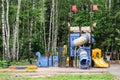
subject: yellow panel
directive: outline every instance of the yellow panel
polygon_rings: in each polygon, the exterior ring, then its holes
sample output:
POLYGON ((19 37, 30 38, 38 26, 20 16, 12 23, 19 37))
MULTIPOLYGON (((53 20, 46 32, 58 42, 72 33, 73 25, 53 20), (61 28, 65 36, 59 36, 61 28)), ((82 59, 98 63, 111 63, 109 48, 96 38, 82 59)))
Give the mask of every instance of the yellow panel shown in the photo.
POLYGON ((101 49, 95 48, 97 49, 93 49, 92 52, 92 57, 97 58, 97 56, 96 56, 98 53, 98 58, 101 58, 102 56, 101 49))
POLYGON ((27 70, 36 70, 37 68, 37 66, 27 66, 27 70))

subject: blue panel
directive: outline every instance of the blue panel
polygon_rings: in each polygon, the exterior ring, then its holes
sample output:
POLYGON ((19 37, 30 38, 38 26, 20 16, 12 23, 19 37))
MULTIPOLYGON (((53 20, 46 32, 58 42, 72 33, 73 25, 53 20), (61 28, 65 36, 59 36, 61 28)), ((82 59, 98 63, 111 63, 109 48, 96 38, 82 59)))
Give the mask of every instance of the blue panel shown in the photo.
POLYGON ((70 56, 74 56, 75 54, 75 50, 72 48, 70 48, 70 56))
POLYGON ((75 51, 72 47, 74 46, 73 41, 75 39, 79 38, 80 36, 80 34, 78 33, 73 33, 69 35, 71 36, 69 38, 70 44, 70 56, 75 56, 75 51))
POLYGON ((58 50, 59 55, 62 55, 63 47, 59 47, 58 50))
POLYGON ((95 40, 94 39, 94 35, 92 35, 92 42, 93 44, 95 40))
POLYGON ((53 56, 53 66, 58 66, 58 56, 53 56))
POLYGON ((50 56, 48 60, 48 58, 49 57, 41 57, 40 62, 40 67, 48 67, 48 62, 49 60, 49 66, 58 66, 58 56, 52 56, 54 57, 50 56))
POLYGON ((76 39, 80 37, 80 34, 78 33, 73 33, 75 34, 70 34, 70 38, 69 36, 70 42, 70 47, 72 47, 72 43, 74 39, 76 39))
POLYGON ((40 60, 40 67, 48 67, 48 57, 41 57, 40 60))

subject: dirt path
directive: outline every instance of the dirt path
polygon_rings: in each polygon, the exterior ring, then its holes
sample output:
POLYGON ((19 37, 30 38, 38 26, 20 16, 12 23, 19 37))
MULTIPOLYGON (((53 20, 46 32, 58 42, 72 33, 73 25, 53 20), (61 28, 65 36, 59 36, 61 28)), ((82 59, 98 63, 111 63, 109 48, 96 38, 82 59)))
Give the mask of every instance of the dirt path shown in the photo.
POLYGON ((53 67, 50 67, 46 68, 39 68, 35 71, 37 72, 24 73, 20 74, 16 74, 14 77, 28 76, 40 77, 44 77, 49 76, 47 77, 60 74, 64 75, 65 74, 95 74, 108 73, 108 69, 106 68, 92 68, 85 70, 78 68, 67 68, 53 67))
POLYGON ((111 64, 109 69, 109 73, 116 75, 120 77, 120 64, 111 64))

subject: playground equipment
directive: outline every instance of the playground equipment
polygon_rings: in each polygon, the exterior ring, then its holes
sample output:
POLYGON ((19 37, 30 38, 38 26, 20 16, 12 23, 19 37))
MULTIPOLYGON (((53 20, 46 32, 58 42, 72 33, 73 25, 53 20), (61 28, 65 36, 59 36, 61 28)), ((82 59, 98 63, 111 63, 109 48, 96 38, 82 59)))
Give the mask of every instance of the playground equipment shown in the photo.
POLYGON ((65 56, 67 53, 67 45, 65 45, 63 46, 62 57, 66 57, 65 56))
POLYGON ((77 62, 79 59, 79 65, 82 69, 86 69, 90 67, 94 64, 98 67, 105 67, 105 68, 109 67, 109 64, 105 62, 103 58, 101 56, 101 50, 99 49, 95 49, 91 50, 91 44, 95 43, 94 42, 94 35, 92 34, 93 28, 92 28, 89 26, 85 27, 70 27, 70 32, 73 32, 71 33, 70 33, 69 37, 70 47, 70 57, 74 59, 76 62, 75 61, 75 66, 77 66, 77 62), (96 57, 96 56, 97 52, 99 57, 96 57), (93 63, 92 61, 93 59, 93 63))
POLYGON ((32 71, 30 70, 34 71, 32 70, 37 70, 37 66, 33 65, 29 65, 31 66, 9 66, 9 69, 13 70, 16 69, 26 69, 28 71, 32 71))
POLYGON ((98 67, 109 67, 109 64, 105 62, 103 58, 101 56, 101 50, 97 49, 93 49, 92 51, 91 46, 91 44, 95 43, 94 42, 94 35, 92 34, 93 28, 90 28, 90 26, 85 27, 87 28, 83 27, 81 27, 77 28, 79 27, 70 28, 70 32, 71 31, 73 32, 69 34, 69 38, 70 46, 69 44, 70 48, 69 46, 70 51, 69 54, 69 58, 67 55, 67 45, 62 46, 64 47, 59 47, 58 54, 59 52, 59 56, 44 56, 46 57, 41 56, 41 53, 40 52, 36 52, 36 56, 38 56, 37 65, 39 67, 45 67, 52 66, 56 66, 57 63, 57 66, 64 67, 69 63, 69 64, 72 63, 72 64, 72 65, 77 67, 78 66, 82 68, 82 69, 86 69, 92 66, 92 64, 94 64, 98 67), (99 55, 99 57, 96 57, 97 52, 99 55), (74 65, 73 62, 75 63, 74 65), (93 63, 92 61, 93 59, 93 63), (79 64, 78 62, 79 60, 79 64))
POLYGON ((28 71, 32 70, 36 70, 37 68, 37 66, 27 66, 26 70, 28 71))
POLYGON ((66 64, 69 64, 70 58, 68 56, 66 59, 66 64))
POLYGON ((77 64, 77 59, 78 61, 77 57, 79 57, 80 61, 79 60, 79 65, 82 69, 86 69, 90 67, 91 65, 91 48, 89 44, 88 43, 93 43, 94 41, 94 37, 89 33, 87 32, 91 32, 90 29, 90 27, 87 27, 86 29, 83 27, 78 27, 80 28, 76 27, 75 28, 71 27, 73 28, 69 30, 73 32, 71 33, 69 38, 70 44, 70 56, 76 59, 76 66, 77 64), (84 44, 88 44, 87 46, 84 44), (86 33, 81 33, 84 32, 86 33))
POLYGON ((65 67, 67 63, 68 65, 69 61, 69 58, 67 56, 67 45, 62 46, 64 47, 59 47, 58 52, 59 53, 58 58, 59 56, 59 62, 58 60, 59 67, 65 67))
POLYGON ((97 48, 98 49, 93 49, 92 52, 92 59, 94 62, 96 67, 101 67, 105 68, 109 67, 109 64, 105 62, 103 58, 102 59, 102 54, 101 50, 97 48))
POLYGON ((41 56, 41 53, 40 52, 36 52, 36 56, 38 56, 37 65, 39 67, 43 67, 54 66, 58 66, 58 56, 44 56, 46 57, 41 56))
MULTIPOLYGON (((69 24, 69 22, 68 21, 69 33, 69 43, 70 49, 69 53, 70 51, 69 55, 70 59, 69 65, 72 66, 74 66, 73 62, 74 62, 76 67, 77 67, 78 63, 78 59, 79 61, 79 65, 82 69, 86 69, 92 66, 94 63, 99 66, 103 67, 103 65, 106 67, 108 67, 108 64, 106 63, 105 62, 103 59, 104 58, 92 58, 92 49, 91 51, 92 45, 90 44, 93 44, 94 40, 94 34, 93 36, 92 31, 95 29, 93 29, 96 25, 96 23, 94 23, 90 26, 86 26, 78 27, 80 26, 75 27, 71 27, 70 23, 71 23, 71 19, 69 24), (100 63, 104 63, 103 62, 105 63, 102 65, 100 65, 100 63), (92 64, 92 59, 93 59, 93 63, 92 64)), ((93 5, 92 8, 91 13, 90 11, 90 15, 91 19, 93 17, 93 13, 92 10, 94 11, 98 11, 98 7, 97 5, 93 5)), ((77 7, 78 6, 74 5, 70 8, 73 8, 70 10, 76 13, 77 11, 77 7)))

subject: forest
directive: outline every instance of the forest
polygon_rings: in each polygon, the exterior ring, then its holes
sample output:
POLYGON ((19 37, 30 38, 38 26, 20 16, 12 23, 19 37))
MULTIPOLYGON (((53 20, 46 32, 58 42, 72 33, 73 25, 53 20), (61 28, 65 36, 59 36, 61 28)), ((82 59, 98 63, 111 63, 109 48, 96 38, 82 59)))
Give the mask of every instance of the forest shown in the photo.
POLYGON ((120 53, 120 0, 1 0, 0 3, 0 55, 0 59, 3 60, 1 59, 16 61, 24 59, 28 59, 35 56, 35 52, 39 51, 44 55, 48 52, 53 53, 51 54, 56 55, 58 52, 58 47, 65 44, 69 46, 68 39, 68 22, 70 22, 72 27, 73 26, 89 26, 94 23, 96 23, 96 26, 93 32, 95 39, 95 41, 93 45, 92 44, 93 48, 97 47, 103 50, 103 52, 115 52, 120 53), (71 9, 72 4, 77 6, 77 11, 75 12, 74 13, 71 9), (98 6, 98 10, 93 12, 92 8, 93 4, 98 6))

